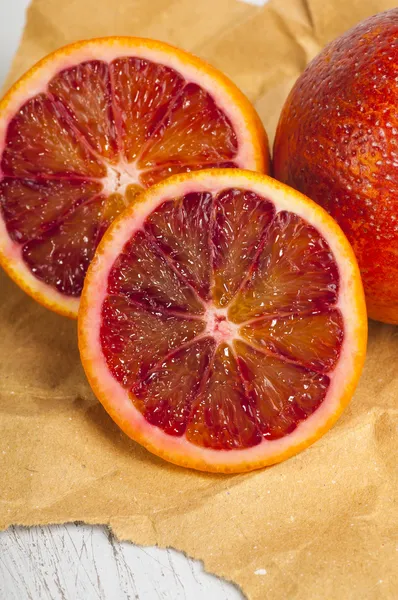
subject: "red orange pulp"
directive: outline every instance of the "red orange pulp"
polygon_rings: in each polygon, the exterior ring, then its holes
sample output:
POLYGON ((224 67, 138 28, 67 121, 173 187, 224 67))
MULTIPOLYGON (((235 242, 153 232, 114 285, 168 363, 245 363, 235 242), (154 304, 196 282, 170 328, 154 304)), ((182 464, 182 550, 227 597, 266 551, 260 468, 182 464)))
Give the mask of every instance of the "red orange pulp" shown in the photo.
POLYGON ((349 402, 361 373, 365 354, 367 323, 362 284, 353 251, 339 227, 323 209, 299 193, 266 176, 245 171, 216 169, 175 176, 150 188, 114 222, 101 241, 87 274, 79 314, 79 344, 83 365, 94 392, 114 420, 130 436, 156 454, 176 464, 209 471, 226 472, 247 471, 285 459, 313 443, 329 429, 349 402))

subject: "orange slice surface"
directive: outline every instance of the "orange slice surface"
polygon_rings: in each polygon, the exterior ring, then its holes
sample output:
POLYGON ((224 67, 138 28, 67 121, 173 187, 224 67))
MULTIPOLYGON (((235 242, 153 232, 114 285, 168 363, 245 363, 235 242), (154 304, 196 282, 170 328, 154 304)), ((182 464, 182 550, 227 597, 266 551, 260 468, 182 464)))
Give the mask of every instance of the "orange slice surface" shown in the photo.
POLYGON ((367 323, 362 285, 355 257, 342 231, 325 211, 302 195, 268 177, 246 171, 216 169, 171 177, 142 194, 136 204, 128 208, 105 234, 88 271, 79 312, 79 345, 83 365, 94 392, 117 424, 134 439, 159 456, 177 464, 203 470, 222 472, 247 471, 283 460, 311 444, 330 428, 351 398, 362 369, 366 349, 367 323))
POLYGON ((62 314, 75 318, 86 271, 101 237, 115 217, 134 200, 140 191, 172 174, 216 167, 239 167, 262 171, 268 171, 268 145, 265 133, 257 115, 248 100, 226 77, 199 59, 163 43, 137 38, 103 38, 77 43, 60 49, 40 62, 14 85, 0 104, 0 262, 19 285, 39 302, 62 314))

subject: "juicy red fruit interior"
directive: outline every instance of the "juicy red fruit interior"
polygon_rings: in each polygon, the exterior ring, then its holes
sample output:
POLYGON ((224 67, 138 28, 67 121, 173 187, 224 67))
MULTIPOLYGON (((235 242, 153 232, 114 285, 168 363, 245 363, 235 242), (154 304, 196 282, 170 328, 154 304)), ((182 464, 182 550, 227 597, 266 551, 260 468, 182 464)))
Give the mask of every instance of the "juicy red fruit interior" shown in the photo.
POLYGON ((9 122, 1 162, 0 185, 0 207, 9 235, 20 248, 24 262, 36 277, 66 296, 79 297, 88 265, 103 234, 114 216, 115 195, 121 195, 116 204, 122 207, 130 202, 129 183, 136 192, 171 174, 205 168, 238 166, 234 161, 238 152, 236 135, 228 119, 209 93, 198 85, 187 81, 176 70, 136 57, 121 57, 108 64, 98 60, 88 61, 60 72, 48 83, 47 88, 26 102, 9 122))
POLYGON ((299 424, 313 414, 325 399, 330 383, 330 376, 339 358, 344 336, 342 316, 336 305, 339 291, 339 272, 330 248, 319 232, 295 214, 284 211, 277 213, 271 202, 248 190, 226 189, 217 194, 202 192, 163 202, 147 219, 126 245, 111 269, 106 298, 102 308, 101 345, 110 371, 130 394, 132 401, 148 422, 172 436, 185 436, 192 444, 215 449, 237 449, 255 446, 265 439, 276 440, 294 431, 299 424))

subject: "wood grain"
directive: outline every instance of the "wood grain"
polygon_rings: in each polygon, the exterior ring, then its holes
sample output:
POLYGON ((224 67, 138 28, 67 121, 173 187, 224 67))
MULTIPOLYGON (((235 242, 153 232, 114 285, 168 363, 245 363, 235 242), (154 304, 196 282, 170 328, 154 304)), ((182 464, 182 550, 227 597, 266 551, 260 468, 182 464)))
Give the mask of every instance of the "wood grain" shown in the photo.
POLYGON ((105 527, 76 524, 27 528, 13 527, 0 534, 0 600, 242 600, 243 596, 233 585, 204 572, 200 562, 189 559, 182 554, 170 549, 144 548, 116 540, 105 527))

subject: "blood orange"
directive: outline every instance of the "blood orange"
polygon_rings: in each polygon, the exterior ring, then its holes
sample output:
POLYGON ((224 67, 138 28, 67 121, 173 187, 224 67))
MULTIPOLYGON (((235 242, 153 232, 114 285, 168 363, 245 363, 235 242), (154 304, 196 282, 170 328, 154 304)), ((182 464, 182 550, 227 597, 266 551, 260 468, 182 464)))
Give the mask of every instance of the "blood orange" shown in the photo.
POLYGON ((292 88, 281 113, 275 138, 273 162, 275 177, 305 194, 325 208, 339 223, 352 245, 360 267, 366 296, 369 318, 398 325, 398 227, 397 223, 398 197, 397 145, 398 125, 398 7, 366 19, 330 43, 308 66, 292 88))
POLYGON ((12 278, 27 292, 44 305, 62 314, 76 316, 85 273, 99 240, 112 220, 141 190, 171 174, 210 167, 241 167, 262 171, 268 171, 268 146, 264 130, 251 104, 228 79, 198 58, 159 42, 134 38, 104 38, 77 43, 59 50, 41 61, 14 85, 0 104, 0 261, 12 278))
POLYGON ((207 170, 191 174, 177 175, 149 189, 114 222, 101 241, 86 277, 79 314, 79 344, 82 361, 92 388, 113 419, 126 433, 156 454, 179 465, 210 471, 229 472, 247 471, 285 459, 314 442, 334 423, 353 394, 364 362, 367 324, 362 284, 353 252, 340 228, 322 208, 295 191, 266 176, 238 170, 207 170))

